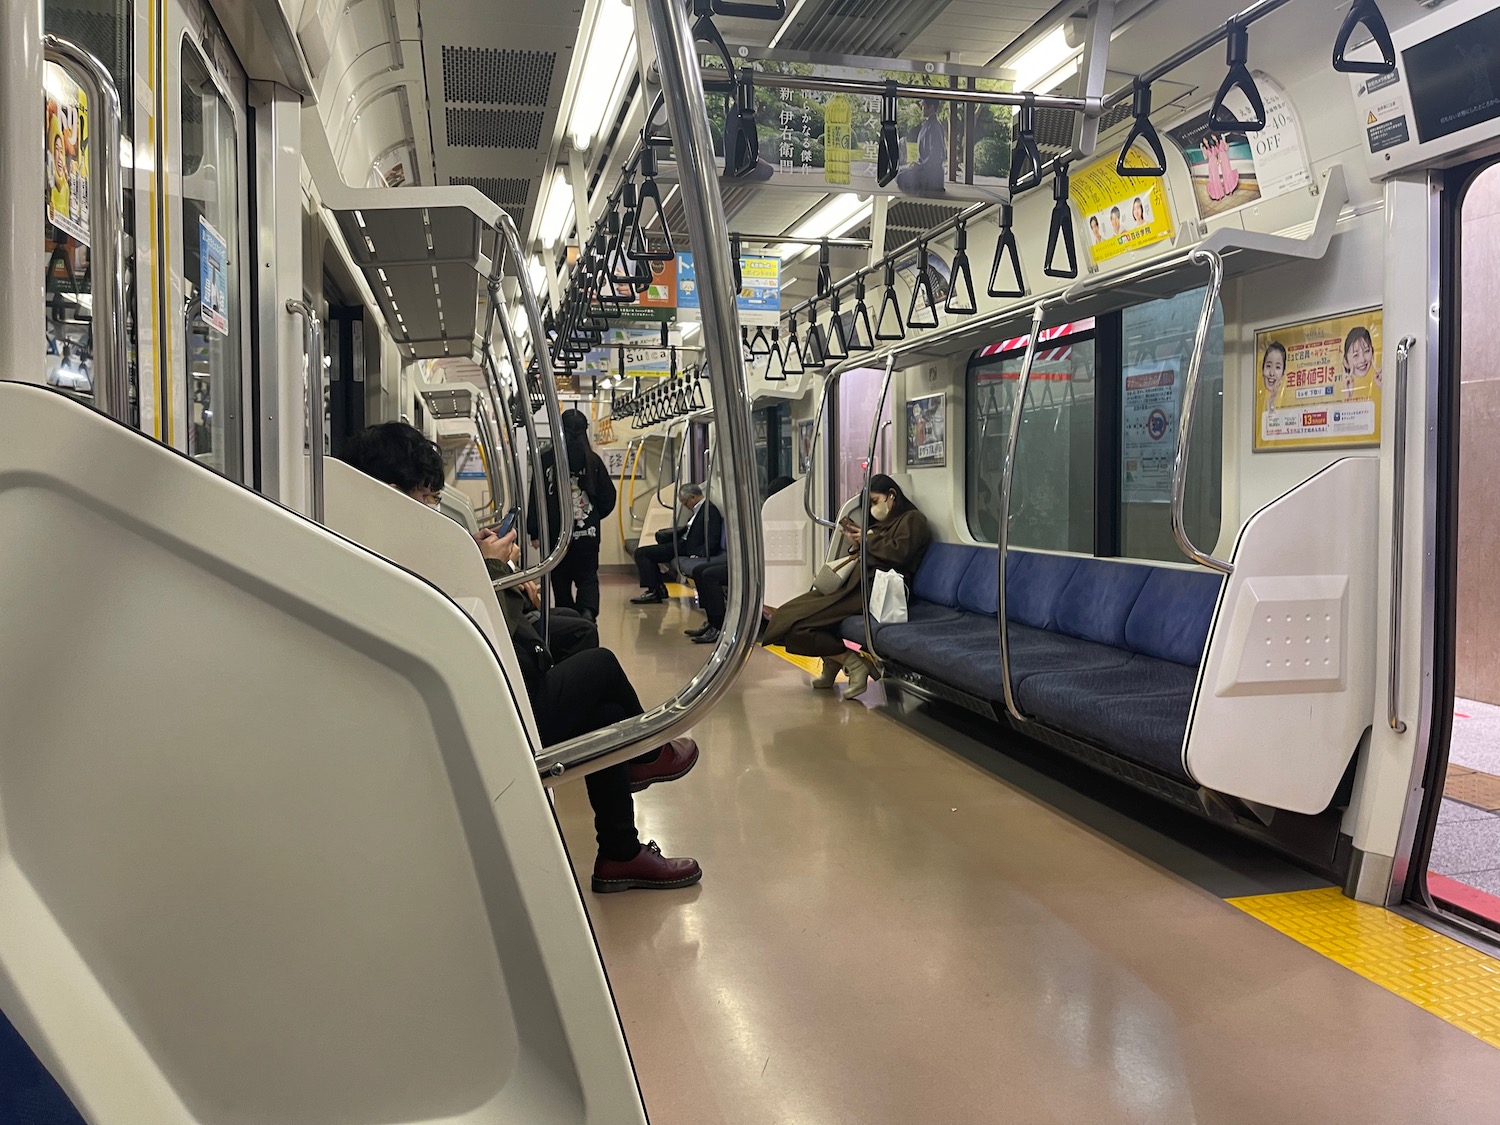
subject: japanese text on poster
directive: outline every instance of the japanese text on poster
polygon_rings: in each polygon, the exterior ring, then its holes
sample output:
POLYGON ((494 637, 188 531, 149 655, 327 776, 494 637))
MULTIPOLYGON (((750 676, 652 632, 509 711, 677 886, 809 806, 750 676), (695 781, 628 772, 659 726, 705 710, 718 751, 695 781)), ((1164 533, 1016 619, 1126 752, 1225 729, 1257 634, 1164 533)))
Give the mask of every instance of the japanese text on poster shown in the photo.
POLYGON ((48 63, 45 82, 46 204, 48 222, 86 247, 90 241, 89 161, 90 157, 89 112, 85 93, 58 65, 48 63))
MULTIPOLYGON (((781 304, 781 263, 779 258, 742 256, 740 262, 742 279, 737 303, 741 325, 773 327, 779 323, 781 304)), ((686 310, 700 310, 701 305, 693 256, 687 252, 678 255, 679 308, 686 310)))
POLYGON ((1177 444, 1179 397, 1178 387, 1179 359, 1170 358, 1129 365, 1124 368, 1123 425, 1123 500, 1127 503, 1165 504, 1171 502, 1173 466, 1177 444))
MULTIPOLYGON (((1283 89, 1268 76, 1256 71, 1253 77, 1266 107, 1266 129, 1253 134, 1217 131, 1211 126, 1207 109, 1167 133, 1182 151, 1190 170, 1199 215, 1206 219, 1263 199, 1271 199, 1311 183, 1311 174, 1303 149, 1300 126, 1293 105, 1283 89)), ((1248 101, 1237 87, 1226 96, 1225 107, 1241 121, 1252 116, 1248 101)))
POLYGON ((1305 449, 1378 444, 1381 402, 1382 312, 1377 309, 1257 331, 1255 338, 1255 451, 1305 449))
POLYGON ((222 335, 228 335, 228 286, 227 243, 223 236, 200 215, 199 224, 200 252, 200 295, 201 315, 204 323, 222 335))
MULTIPOLYGON (((1075 174, 1071 181, 1071 197, 1083 220, 1087 232, 1085 240, 1095 263, 1172 238, 1174 225, 1162 177, 1139 178, 1119 176, 1112 157, 1097 162, 1075 174)), ((1154 160, 1135 146, 1126 155, 1126 167, 1147 167, 1154 160)))
POLYGON ((906 468, 939 467, 946 464, 946 399, 943 393, 909 399, 905 405, 906 439, 906 468))

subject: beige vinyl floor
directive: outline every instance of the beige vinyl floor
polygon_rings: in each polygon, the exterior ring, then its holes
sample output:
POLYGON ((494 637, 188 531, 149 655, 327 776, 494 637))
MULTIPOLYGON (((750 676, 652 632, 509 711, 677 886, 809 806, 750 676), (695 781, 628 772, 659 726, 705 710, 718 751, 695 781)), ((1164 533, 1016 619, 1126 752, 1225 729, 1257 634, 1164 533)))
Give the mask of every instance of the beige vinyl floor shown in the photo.
MULTIPOLYGON (((693 890, 586 896, 653 1125, 1426 1125, 1500 1122, 1500 1052, 1327 959, 985 771, 877 710, 808 689, 805 673, 759 650, 735 690, 695 731, 704 756, 691 776, 637 798, 642 837, 702 861, 706 878, 693 890)), ((605 586, 604 641, 619 652, 649 706, 677 689, 706 655, 680 632, 702 620, 682 603, 645 609, 622 604, 634 589, 614 581, 605 586)), ((595 849, 582 785, 561 787, 557 809, 584 888, 595 849)))

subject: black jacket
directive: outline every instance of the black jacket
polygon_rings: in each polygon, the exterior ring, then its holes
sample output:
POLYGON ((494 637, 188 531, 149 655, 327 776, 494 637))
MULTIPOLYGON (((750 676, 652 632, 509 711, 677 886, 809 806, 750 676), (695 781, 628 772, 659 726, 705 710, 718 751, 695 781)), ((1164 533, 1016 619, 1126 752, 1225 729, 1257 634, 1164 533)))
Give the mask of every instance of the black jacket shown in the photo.
MULTIPOLYGON (((570 489, 569 516, 573 521, 573 535, 579 539, 598 539, 600 523, 614 511, 617 501, 617 492, 602 458, 591 449, 584 466, 570 466, 574 487, 570 489)), ((560 502, 554 452, 550 447, 542 453, 542 469, 546 482, 548 508, 549 548, 557 541, 563 516, 560 502)), ((540 539, 534 486, 527 524, 528 537, 535 541, 540 539)))
POLYGON ((723 552, 723 519, 718 507, 705 500, 700 506, 697 517, 687 526, 657 532, 658 542, 664 545, 671 544, 675 536, 678 544, 677 551, 682 555, 710 558, 723 552))

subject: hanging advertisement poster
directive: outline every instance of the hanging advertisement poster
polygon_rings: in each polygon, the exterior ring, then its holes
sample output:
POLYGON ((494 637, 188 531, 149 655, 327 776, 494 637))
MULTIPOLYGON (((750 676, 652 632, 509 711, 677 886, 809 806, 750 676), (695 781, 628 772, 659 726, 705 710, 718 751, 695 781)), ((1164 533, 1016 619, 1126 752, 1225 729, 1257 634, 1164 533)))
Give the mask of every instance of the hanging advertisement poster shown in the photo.
MULTIPOLYGON (((1268 200, 1310 184, 1312 179, 1305 154, 1299 122, 1293 105, 1283 89, 1268 76, 1258 70, 1252 75, 1265 105, 1266 128, 1258 133, 1218 132, 1210 125, 1208 107, 1167 132, 1169 137, 1180 147, 1191 173, 1199 216, 1206 219, 1261 200, 1268 200)), ((1253 116, 1245 95, 1237 87, 1226 96, 1225 107, 1241 121, 1253 116)))
POLYGON ((202 321, 223 336, 229 334, 227 241, 204 217, 199 217, 200 285, 199 297, 202 321))
MULTIPOLYGON (((1121 177, 1116 170, 1116 158, 1109 157, 1088 166, 1072 175, 1070 198, 1080 214, 1086 232, 1084 241, 1096 264, 1172 237, 1175 229, 1163 177, 1121 177)), ((1126 167, 1148 167, 1155 159, 1134 145, 1126 155, 1126 167)))
POLYGON ((89 169, 90 165, 89 113, 86 95, 59 65, 48 63, 46 69, 45 86, 46 200, 47 222, 87 247, 90 241, 89 169))
POLYGON ((672 349, 682 347, 681 332, 674 326, 668 329, 667 346, 663 347, 660 327, 641 327, 617 326, 606 330, 602 345, 588 353, 580 370, 583 374, 601 378, 661 378, 671 374, 672 349))
POLYGON ((1255 335, 1255 451, 1379 445, 1382 386, 1380 360, 1382 345, 1382 309, 1374 309, 1257 331, 1255 335))
MULTIPOLYGON (((741 286, 737 301, 740 323, 744 326, 774 327, 779 323, 781 308, 781 263, 779 257, 741 256, 741 286)), ((678 257, 677 267, 679 307, 683 310, 702 310, 693 257, 690 253, 680 253, 678 257)))
POLYGON ((943 393, 908 399, 905 405, 905 464, 908 469, 924 467, 943 467, 946 463, 946 401, 943 393))
MULTIPOLYGON (((896 122, 901 158, 895 179, 882 188, 878 181, 878 153, 882 122, 882 98, 877 95, 847 95, 778 86, 777 75, 824 77, 867 82, 893 80, 902 84, 1008 92, 1012 83, 951 67, 943 74, 761 59, 754 62, 756 118, 762 130, 758 163, 739 179, 749 182, 817 183, 825 188, 968 201, 993 201, 1008 198, 1011 126, 1011 107, 977 106, 972 116, 972 137, 965 132, 971 119, 963 106, 933 99, 903 98, 898 101, 896 122)), ((721 162, 730 98, 710 98, 709 119, 721 162)))
MULTIPOLYGON (((593 306, 593 313, 615 324, 649 324, 672 323, 678 318, 679 280, 676 260, 663 262, 650 262, 651 280, 650 286, 644 293, 636 294, 632 301, 623 305, 593 306)), ((617 290, 629 295, 629 287, 617 286, 617 290)), ((634 264, 626 259, 625 268, 632 269, 634 264)))
POLYGON ((1177 445, 1180 359, 1172 357, 1127 365, 1124 369, 1122 468, 1122 498, 1125 503, 1165 504, 1171 503, 1173 467, 1177 445))

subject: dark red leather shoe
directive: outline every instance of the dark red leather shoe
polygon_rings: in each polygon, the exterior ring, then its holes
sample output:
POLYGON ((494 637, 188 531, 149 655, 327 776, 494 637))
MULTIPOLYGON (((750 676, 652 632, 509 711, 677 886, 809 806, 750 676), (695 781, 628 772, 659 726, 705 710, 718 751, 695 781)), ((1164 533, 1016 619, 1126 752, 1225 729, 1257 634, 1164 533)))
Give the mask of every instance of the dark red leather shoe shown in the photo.
POLYGON ((684 776, 694 768, 699 758, 699 749, 695 741, 689 738, 673 739, 661 749, 661 753, 655 761, 648 763, 632 763, 629 768, 630 788, 632 793, 640 792, 657 783, 674 781, 684 776))
POLYGON ((696 860, 689 858, 665 858, 654 840, 643 846, 637 856, 629 861, 609 861, 601 857, 596 860, 591 886, 595 893, 610 893, 634 889, 674 889, 687 887, 698 883, 702 877, 702 871, 696 860))

